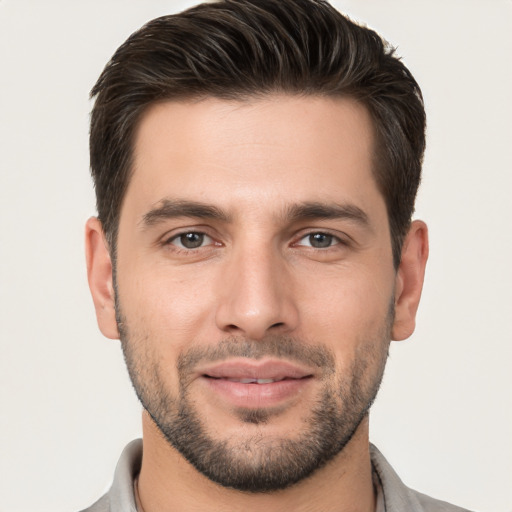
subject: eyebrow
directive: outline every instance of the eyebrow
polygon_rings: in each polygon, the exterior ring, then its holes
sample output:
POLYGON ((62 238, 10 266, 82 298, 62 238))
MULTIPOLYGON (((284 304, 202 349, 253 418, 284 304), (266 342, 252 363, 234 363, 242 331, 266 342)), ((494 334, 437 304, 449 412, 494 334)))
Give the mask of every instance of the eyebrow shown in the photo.
MULTIPOLYGON (((184 217, 215 220, 227 223, 232 222, 232 217, 223 210, 213 205, 195 201, 183 200, 174 200, 166 198, 158 202, 156 207, 150 210, 142 216, 141 223, 144 227, 150 227, 168 219, 184 217)), ((364 227, 370 227, 368 215, 358 206, 351 204, 347 204, 312 202, 304 202, 286 207, 278 217, 283 221, 291 223, 316 219, 345 219, 356 222, 364 227)))
POLYGON ((150 227, 162 221, 169 219, 183 217, 189 217, 209 219, 228 222, 232 219, 222 210, 215 206, 195 201, 162 199, 157 206, 143 215, 142 220, 143 226, 150 227))
POLYGON ((318 202, 306 202, 292 205, 285 210, 283 217, 291 222, 295 222, 303 220, 314 219, 345 219, 353 221, 365 227, 370 227, 370 222, 368 216, 361 208, 353 204, 324 203, 318 202))

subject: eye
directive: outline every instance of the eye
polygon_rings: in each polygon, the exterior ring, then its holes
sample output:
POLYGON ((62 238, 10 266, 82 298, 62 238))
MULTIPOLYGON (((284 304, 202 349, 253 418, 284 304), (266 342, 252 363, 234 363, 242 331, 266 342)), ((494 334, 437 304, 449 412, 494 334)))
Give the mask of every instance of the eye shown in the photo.
POLYGON ((185 232, 187 233, 182 233, 170 239, 168 243, 176 246, 182 249, 196 249, 213 243, 213 239, 204 233, 198 232, 185 232))
POLYGON ((340 239, 328 233, 317 232, 315 233, 311 233, 307 235, 300 239, 298 245, 316 248, 319 249, 323 249, 331 247, 331 246, 340 244, 340 239))

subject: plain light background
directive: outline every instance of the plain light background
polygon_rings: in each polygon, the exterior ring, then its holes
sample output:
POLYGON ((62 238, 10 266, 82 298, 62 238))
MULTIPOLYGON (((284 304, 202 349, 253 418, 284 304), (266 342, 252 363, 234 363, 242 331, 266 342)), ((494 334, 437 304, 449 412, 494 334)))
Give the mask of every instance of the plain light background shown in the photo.
MULTIPOLYGON (((83 224, 95 212, 92 186, 88 171, 88 93, 108 59, 129 34, 151 18, 191 6, 192 1, 72 1, 0 0, 0 512, 76 511, 94 502, 108 486, 123 445, 140 434, 140 408, 128 381, 118 342, 104 339, 98 331, 87 286, 83 250, 83 224)), ((333 3, 353 18, 366 23, 392 42, 423 88, 428 114, 428 146, 416 215, 430 225, 431 253, 417 330, 410 340, 394 344, 381 391, 372 413, 372 438, 409 486, 476 511, 512 512, 512 149, 512 70, 512 4, 511 0, 339 1, 333 3)))

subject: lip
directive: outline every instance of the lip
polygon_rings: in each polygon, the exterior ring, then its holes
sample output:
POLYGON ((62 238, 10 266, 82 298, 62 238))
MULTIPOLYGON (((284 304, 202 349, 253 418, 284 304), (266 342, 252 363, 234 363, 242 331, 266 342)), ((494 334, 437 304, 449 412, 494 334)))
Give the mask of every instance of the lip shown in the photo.
POLYGON ((200 369, 200 374, 199 378, 210 391, 214 393, 215 397, 228 404, 237 407, 253 409, 258 408, 275 407, 298 396, 311 382, 314 376, 311 370, 286 361, 276 360, 252 360, 237 358, 200 369), (263 383, 251 382, 240 382, 240 380, 263 380, 263 383), (270 380, 274 382, 264 382, 270 380))
POLYGON ((252 360, 244 358, 235 358, 202 368, 198 370, 201 375, 219 379, 227 379, 231 378, 238 379, 248 378, 255 379, 271 379, 278 380, 286 378, 291 379, 299 379, 313 375, 313 372, 309 369, 287 361, 267 359, 263 360, 252 360))

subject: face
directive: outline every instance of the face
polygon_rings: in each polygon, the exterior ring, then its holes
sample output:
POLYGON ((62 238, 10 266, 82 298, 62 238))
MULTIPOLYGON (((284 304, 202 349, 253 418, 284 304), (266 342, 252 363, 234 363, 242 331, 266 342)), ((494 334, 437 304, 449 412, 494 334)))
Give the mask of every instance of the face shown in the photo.
POLYGON ((390 235, 385 204, 372 176, 373 137, 370 118, 364 107, 348 99, 274 96, 240 103, 211 99, 195 102, 170 102, 153 106, 142 118, 135 141, 134 170, 120 216, 115 289, 117 321, 129 372, 141 402, 170 443, 204 474, 222 485, 255 492, 283 488, 306 477, 341 452, 363 419, 380 384, 391 335, 397 275, 393 268, 390 235))

